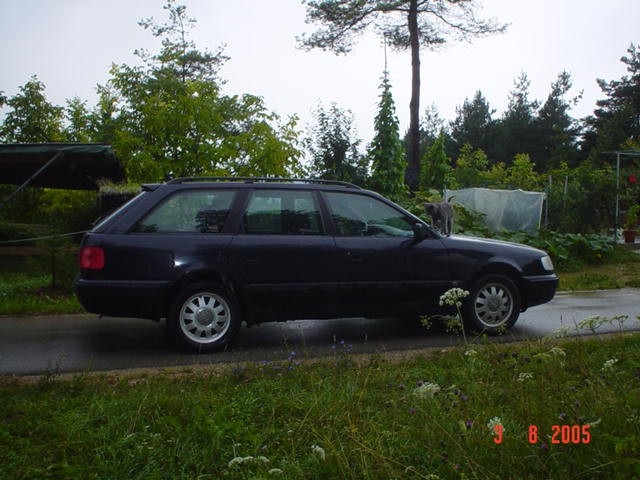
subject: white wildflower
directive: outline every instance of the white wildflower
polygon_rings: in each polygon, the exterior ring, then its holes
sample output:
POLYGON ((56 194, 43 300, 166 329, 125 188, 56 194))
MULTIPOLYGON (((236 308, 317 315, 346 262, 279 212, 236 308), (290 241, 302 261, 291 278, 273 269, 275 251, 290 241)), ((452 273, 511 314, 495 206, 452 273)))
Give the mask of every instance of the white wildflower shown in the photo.
POLYGON ((448 305, 449 306, 455 306, 460 307, 462 304, 462 300, 468 296, 470 292, 459 288, 452 288, 447 291, 442 295, 440 296, 440 300, 439 302, 440 306, 448 305))
POLYGON ((524 372, 520 373, 517 379, 519 382, 523 382, 528 379, 532 379, 533 378, 533 374, 529 372, 524 372))
MULTIPOLYGON (((229 461, 228 466, 228 467, 232 467, 236 465, 239 465, 245 462, 245 457, 236 457, 229 461)), ((250 457, 248 458, 253 458, 251 457, 250 457)))
POLYGON ((429 398, 433 398, 441 389, 440 385, 433 383, 424 383, 413 390, 413 394, 422 399, 429 398))
POLYGON ((268 473, 269 474, 273 475, 274 474, 283 474, 283 470, 282 470, 278 468, 273 468, 269 470, 268 473))
POLYGON ((566 353, 562 348, 558 347, 553 347, 547 352, 553 356, 566 357, 566 353))
POLYGON ((612 368, 618 361, 618 359, 617 358, 613 358, 604 362, 602 369, 602 371, 606 371, 612 368))
POLYGON ((600 424, 602 420, 603 419, 599 418, 597 420, 587 423, 590 427, 592 427, 596 426, 600 424))
POLYGON ((548 339, 557 339, 566 337, 575 330, 571 327, 567 325, 562 325, 543 338, 548 339))
POLYGON ((228 463, 228 467, 232 467, 236 465, 240 465, 244 463, 255 462, 269 463, 269 458, 262 456, 257 457, 249 456, 245 457, 235 457, 228 463))
POLYGON ((629 423, 638 424, 640 424, 640 415, 636 414, 637 413, 632 413, 627 419, 626 421, 629 423))
POLYGON ((502 427, 502 431, 504 432, 505 431, 504 427, 500 418, 496 416, 489 420, 487 424, 487 428, 493 433, 495 434, 495 427, 498 426, 502 427))
POLYGON ((326 457, 325 450, 321 447, 317 445, 312 445, 311 447, 312 453, 318 457, 322 460, 325 460, 326 457))
POLYGON ((470 349, 466 351, 465 351, 464 355, 470 357, 476 357, 478 353, 476 350, 470 349))

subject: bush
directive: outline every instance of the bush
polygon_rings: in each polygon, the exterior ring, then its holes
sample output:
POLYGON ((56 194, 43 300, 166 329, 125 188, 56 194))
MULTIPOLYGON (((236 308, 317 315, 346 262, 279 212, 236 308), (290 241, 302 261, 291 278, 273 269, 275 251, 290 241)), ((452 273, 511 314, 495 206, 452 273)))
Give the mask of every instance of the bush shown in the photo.
POLYGON ((90 191, 64 190, 45 189, 42 198, 40 209, 43 220, 53 226, 55 230, 62 232, 78 231, 88 229, 98 215, 96 191, 90 191))

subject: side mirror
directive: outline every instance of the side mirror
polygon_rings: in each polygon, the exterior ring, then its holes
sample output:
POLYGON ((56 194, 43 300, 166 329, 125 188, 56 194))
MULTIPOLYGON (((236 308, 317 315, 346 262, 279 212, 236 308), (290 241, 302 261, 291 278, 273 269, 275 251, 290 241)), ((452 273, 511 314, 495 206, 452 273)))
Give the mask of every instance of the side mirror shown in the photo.
POLYGON ((430 231, 427 226, 421 223, 417 223, 413 225, 414 238, 417 240, 423 240, 431 236, 430 231))

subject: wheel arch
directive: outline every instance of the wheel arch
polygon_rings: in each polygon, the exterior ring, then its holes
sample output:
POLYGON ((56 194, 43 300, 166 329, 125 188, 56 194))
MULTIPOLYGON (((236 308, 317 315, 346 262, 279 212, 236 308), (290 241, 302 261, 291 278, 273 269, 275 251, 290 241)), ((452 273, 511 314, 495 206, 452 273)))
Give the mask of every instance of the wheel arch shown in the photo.
POLYGON ((522 273, 517 267, 505 261, 497 261, 481 266, 467 281, 465 287, 469 291, 480 278, 490 275, 502 275, 510 279, 516 286, 520 295, 521 311, 525 311, 527 307, 527 302, 526 293, 522 279, 522 273))
POLYGON ((177 295, 188 286, 196 283, 205 282, 215 283, 220 285, 232 292, 236 298, 244 317, 246 307, 244 291, 240 282, 225 272, 214 270, 198 270, 189 273, 183 276, 170 287, 162 301, 162 316, 167 317, 170 309, 177 295))

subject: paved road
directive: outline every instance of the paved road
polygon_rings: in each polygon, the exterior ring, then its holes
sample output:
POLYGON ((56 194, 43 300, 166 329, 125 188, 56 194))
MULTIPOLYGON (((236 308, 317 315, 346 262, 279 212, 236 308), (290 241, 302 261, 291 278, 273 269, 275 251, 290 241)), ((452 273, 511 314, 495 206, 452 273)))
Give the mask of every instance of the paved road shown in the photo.
MULTIPOLYGON (((265 324, 241 330, 231 350, 221 353, 197 355, 184 352, 166 339, 163 326, 148 320, 110 318, 84 314, 48 316, 18 317, 0 316, 0 374, 41 374, 47 372, 74 372, 219 363, 228 362, 274 360, 286 358, 290 351, 296 351, 299 356, 318 356, 331 354, 334 341, 353 345, 352 353, 375 352, 456 345, 461 338, 448 334, 436 325, 429 331, 414 323, 392 319, 370 320, 361 319, 315 320, 265 324)), ((508 335, 500 337, 500 341, 534 338, 549 334, 562 325, 574 326, 577 322, 592 315, 611 316, 624 314, 630 317, 625 324, 626 329, 639 329, 636 317, 640 315, 640 289, 560 294, 550 303, 533 308, 522 314, 518 322, 508 335)), ((598 332, 616 331, 618 327, 614 325, 605 325, 598 332)))

